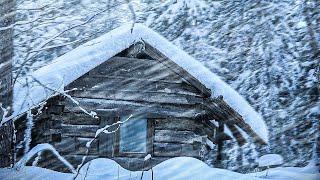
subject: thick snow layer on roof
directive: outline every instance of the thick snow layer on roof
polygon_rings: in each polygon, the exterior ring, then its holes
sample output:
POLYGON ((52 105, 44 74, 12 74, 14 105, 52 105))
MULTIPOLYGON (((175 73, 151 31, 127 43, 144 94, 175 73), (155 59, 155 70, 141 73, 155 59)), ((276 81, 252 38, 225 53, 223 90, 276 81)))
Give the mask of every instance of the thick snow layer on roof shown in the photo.
MULTIPOLYGON (((207 165, 198 159, 187 157, 180 157, 167 160, 152 168, 153 172, 150 170, 142 172, 140 171, 130 171, 123 168, 117 163, 115 161, 108 159, 95 159, 85 164, 80 170, 80 172, 76 179, 101 180, 99 179, 109 180, 117 179, 121 180, 138 179, 148 180, 152 179, 152 173, 154 179, 160 179, 158 180, 167 179, 182 180, 189 179, 206 179, 210 180, 214 179, 225 180, 232 180, 237 179, 241 180, 254 179, 272 179, 276 180, 283 179, 306 180, 304 179, 316 180, 319 176, 318 167, 313 164, 309 164, 308 166, 302 168, 298 167, 284 167, 272 168, 265 171, 248 174, 243 174, 224 169, 212 168, 207 165)), ((0 168, 0 179, 8 179, 8 177, 13 180, 22 180, 27 179, 40 180, 49 179, 47 180, 56 179, 73 179, 76 174, 58 172, 42 168, 26 166, 18 170, 14 168, 0 168)))
MULTIPOLYGON (((60 91, 67 85, 89 71, 128 47, 141 39, 153 46, 200 81, 203 85, 212 90, 214 96, 222 95, 225 101, 241 115, 244 119, 261 138, 268 142, 268 132, 267 127, 261 115, 256 112, 243 97, 202 64, 180 49, 159 34, 148 28, 140 24, 135 24, 133 31, 131 33, 131 25, 125 25, 113 30, 98 38, 86 43, 58 58, 53 62, 46 66, 30 74, 40 82, 53 89, 60 91)), ((35 106, 50 97, 54 92, 42 87, 37 83, 29 83, 29 88, 24 88, 26 79, 21 79, 15 86, 14 95, 14 114, 18 115, 24 112, 31 107, 35 106)), ((34 81, 29 79, 28 81, 34 81)))

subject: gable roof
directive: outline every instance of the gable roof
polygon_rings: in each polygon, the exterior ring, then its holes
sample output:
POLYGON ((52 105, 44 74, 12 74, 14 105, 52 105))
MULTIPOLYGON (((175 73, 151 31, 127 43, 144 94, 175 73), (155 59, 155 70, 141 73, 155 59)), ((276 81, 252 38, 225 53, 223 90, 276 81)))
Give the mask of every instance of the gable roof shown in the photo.
POLYGON ((25 78, 19 78, 14 88, 13 116, 17 116, 38 105, 54 95, 58 90, 62 92, 64 87, 99 65, 135 43, 142 40, 149 44, 167 57, 194 77, 212 92, 212 96, 215 97, 222 95, 227 103, 243 117, 246 123, 250 125, 255 132, 266 142, 268 142, 268 129, 263 119, 249 104, 246 100, 227 84, 223 81, 215 74, 198 61, 157 33, 141 24, 136 24, 131 32, 131 25, 125 25, 115 29, 96 39, 90 41, 59 57, 51 63, 31 73, 29 77, 25 78), (50 89, 42 87, 40 84, 46 85, 50 89))

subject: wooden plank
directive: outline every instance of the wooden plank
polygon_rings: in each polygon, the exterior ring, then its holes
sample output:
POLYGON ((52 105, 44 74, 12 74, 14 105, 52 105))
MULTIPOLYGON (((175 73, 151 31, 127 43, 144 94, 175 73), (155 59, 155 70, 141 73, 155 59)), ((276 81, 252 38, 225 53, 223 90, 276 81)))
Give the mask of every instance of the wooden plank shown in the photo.
POLYGON ((54 142, 53 145, 59 153, 63 154, 75 152, 76 150, 76 141, 74 137, 63 137, 61 141, 62 142, 54 142))
POLYGON ((73 89, 75 88, 83 90, 88 90, 86 89, 99 91, 106 90, 126 91, 130 90, 132 91, 155 92, 171 93, 178 94, 187 94, 191 95, 200 96, 200 92, 195 88, 189 84, 183 81, 179 82, 174 82, 159 80, 153 80, 145 78, 122 77, 120 76, 88 76, 84 75, 84 76, 78 79, 65 88, 68 89, 73 89))
MULTIPOLYGON (((107 157, 114 157, 114 155, 115 149, 114 151, 115 145, 115 133, 109 134, 102 133, 99 137, 99 155, 101 155, 107 157)), ((100 128, 102 128, 106 126, 106 125, 110 125, 116 122, 116 118, 114 117, 102 117, 101 119, 100 128)), ((115 126, 108 129, 111 131, 112 131, 116 129, 117 127, 115 126)))
POLYGON ((201 146, 197 146, 190 144, 169 143, 168 143, 154 143, 154 156, 157 157, 157 156, 164 157, 177 157, 181 156, 194 157, 200 157, 201 146))
POLYGON ((202 134, 206 133, 203 130, 203 124, 199 121, 197 121, 193 119, 172 118, 168 119, 156 119, 155 122, 155 129, 158 130, 183 130, 197 132, 197 134, 202 134))
POLYGON ((154 141, 157 142, 177 143, 181 143, 192 144, 196 142, 202 142, 202 137, 198 135, 191 131, 184 131, 166 130, 155 130, 155 137, 154 141))
POLYGON ((145 53, 154 59, 157 60, 169 68, 181 77, 185 79, 191 84, 197 88, 198 90, 202 92, 205 97, 211 97, 211 90, 206 87, 201 83, 194 77, 181 67, 172 61, 167 57, 159 51, 147 43, 145 43, 145 53))
POLYGON ((81 91, 83 90, 79 91, 74 91, 69 93, 72 97, 87 98, 97 99, 118 100, 132 101, 139 102, 161 103, 172 104, 201 104, 204 100, 201 98, 190 95, 178 94, 173 94, 158 92, 152 92, 130 91, 118 91, 110 90, 112 91, 106 90, 87 90, 81 91))
MULTIPOLYGON (((85 155, 87 151, 86 143, 92 140, 92 138, 85 138, 81 137, 77 137, 75 138, 76 142, 76 150, 70 154, 72 154, 85 155)), ((98 139, 94 140, 91 144, 91 145, 89 149, 89 155, 96 155, 100 154, 98 152, 98 139)))
POLYGON ((86 137, 94 137, 96 132, 99 128, 99 126, 95 125, 72 125, 62 124, 61 132, 63 136, 69 136, 86 137))
POLYGON ((163 80, 176 81, 180 81, 181 78, 170 69, 158 62, 153 60, 148 60, 131 58, 123 57, 112 57, 104 63, 89 72, 89 76, 103 75, 106 76, 117 76, 128 77, 143 78, 157 80, 163 80))
POLYGON ((224 120, 226 124, 232 124, 236 125, 242 129, 249 135, 258 143, 263 144, 261 145, 266 145, 267 143, 251 128, 249 124, 244 121, 241 115, 234 110, 221 98, 216 98, 211 100, 218 105, 227 115, 226 115, 224 120))
POLYGON ((240 132, 237 128, 237 127, 231 124, 227 124, 227 126, 230 130, 233 136, 233 138, 234 136, 239 146, 242 146, 247 142, 240 132))
POLYGON ((84 113, 65 113, 61 115, 52 115, 52 120, 58 120, 62 122, 63 124, 78 125, 99 125, 100 123, 100 119, 98 118, 94 118, 84 113))
MULTIPOLYGON (((80 106, 89 111, 95 111, 102 115, 102 114, 111 115, 109 114, 117 115, 115 113, 119 113, 118 115, 128 115, 132 114, 135 115, 142 114, 146 117, 157 118, 172 117, 176 117, 195 118, 198 114, 203 113, 201 107, 196 105, 178 105, 180 106, 166 104, 154 103, 143 103, 127 101, 111 100, 99 99, 77 98, 73 98, 80 103, 80 106)), ((67 99, 64 103, 65 103, 65 110, 68 112, 82 112, 79 107, 79 106, 67 99)))
POLYGON ((154 121, 156 120, 152 119, 147 119, 147 153, 153 155, 154 149, 153 147, 154 143, 155 126, 155 122, 154 121))

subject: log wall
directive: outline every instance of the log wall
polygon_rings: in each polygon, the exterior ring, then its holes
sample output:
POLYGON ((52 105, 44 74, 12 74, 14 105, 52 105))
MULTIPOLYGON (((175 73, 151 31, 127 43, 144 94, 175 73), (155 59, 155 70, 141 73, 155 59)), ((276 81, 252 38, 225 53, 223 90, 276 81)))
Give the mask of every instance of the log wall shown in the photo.
MULTIPOLYGON (((203 104, 206 97, 197 89, 176 73, 155 60, 149 59, 138 59, 122 57, 114 57, 84 75, 66 87, 73 99, 58 96, 49 100, 42 114, 36 118, 36 124, 33 130, 33 138, 32 145, 45 142, 49 142, 68 160, 76 167, 86 153, 85 144, 94 137, 97 130, 105 125, 114 123, 117 118, 129 115, 141 115, 147 118, 150 125, 148 134, 150 142, 148 142, 148 151, 153 157, 148 161, 144 163, 144 155, 134 156, 120 155, 116 153, 117 133, 111 134, 102 134, 91 146, 88 160, 99 157, 107 157, 113 159, 125 168, 132 170, 148 169, 156 164, 173 157, 186 156, 204 159, 203 148, 209 148, 205 144, 208 133, 213 140, 216 129, 205 125, 206 119, 198 119, 197 117, 205 112, 203 104), (84 113, 79 106, 87 110, 97 112, 98 118, 94 118, 84 113), (77 101, 79 105, 72 102, 77 101)), ((55 160, 50 153, 44 153, 46 161, 39 162, 41 166, 61 171, 65 170, 59 162, 55 160)), ((18 133, 18 141, 23 141, 22 134, 18 133)), ((22 124, 18 129, 23 129, 23 122, 18 124, 22 124)), ((21 153, 24 148, 20 148, 21 153)))

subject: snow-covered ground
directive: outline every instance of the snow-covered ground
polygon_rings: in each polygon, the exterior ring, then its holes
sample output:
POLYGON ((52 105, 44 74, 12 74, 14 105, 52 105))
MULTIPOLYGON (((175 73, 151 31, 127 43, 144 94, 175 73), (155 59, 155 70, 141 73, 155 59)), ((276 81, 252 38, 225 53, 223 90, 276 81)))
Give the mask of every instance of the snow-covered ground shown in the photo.
MULTIPOLYGON (((205 179, 232 180, 236 179, 240 180, 255 179, 276 179, 305 180, 315 180, 320 178, 319 169, 312 162, 307 166, 302 168, 294 167, 285 167, 273 168, 266 171, 248 174, 242 174, 223 169, 211 168, 201 161, 194 158, 184 157, 178 157, 163 162, 153 168, 153 177, 158 180, 167 179, 205 179)), ((83 166, 77 179, 88 179, 92 180, 105 179, 119 179, 123 180, 130 179, 141 179, 143 173, 142 179, 147 180, 152 179, 152 171, 150 170, 145 172, 137 171, 129 171, 123 168, 114 161, 113 160, 100 158, 101 159, 96 159, 89 162, 83 166)), ((20 179, 46 180, 57 179, 71 179, 76 175, 69 173, 63 173, 37 167, 30 167, 26 166, 18 170, 14 168, 8 169, 9 168, 0 169, 0 179, 5 180, 9 179, 11 180, 20 179)))

